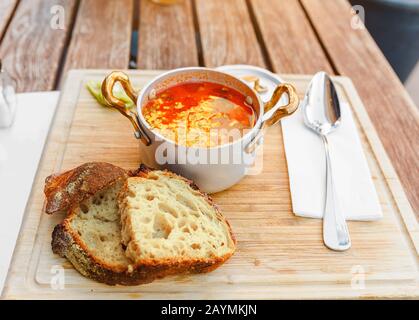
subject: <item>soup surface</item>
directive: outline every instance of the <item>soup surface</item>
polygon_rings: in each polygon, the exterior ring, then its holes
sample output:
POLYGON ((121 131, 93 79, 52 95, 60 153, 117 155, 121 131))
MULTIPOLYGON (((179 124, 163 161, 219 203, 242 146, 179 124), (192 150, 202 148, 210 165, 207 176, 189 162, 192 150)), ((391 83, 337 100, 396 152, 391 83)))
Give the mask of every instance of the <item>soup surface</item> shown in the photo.
POLYGON ((220 84, 209 82, 189 82, 170 87, 156 94, 142 109, 142 114, 151 127, 167 138, 179 144, 189 146, 209 147, 231 142, 238 139, 245 133, 246 129, 250 129, 254 126, 256 119, 254 110, 246 101, 246 97, 238 91, 220 84))

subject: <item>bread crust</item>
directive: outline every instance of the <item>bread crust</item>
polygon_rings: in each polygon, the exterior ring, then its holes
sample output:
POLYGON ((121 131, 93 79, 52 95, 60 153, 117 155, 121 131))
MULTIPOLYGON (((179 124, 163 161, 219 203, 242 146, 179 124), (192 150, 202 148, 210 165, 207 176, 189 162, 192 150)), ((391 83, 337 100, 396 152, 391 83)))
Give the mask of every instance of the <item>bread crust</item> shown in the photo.
POLYGON ((149 283, 157 279, 163 278, 167 276, 184 273, 203 273, 212 271, 218 267, 227 260, 229 256, 207 261, 192 261, 181 265, 171 264, 161 264, 141 265, 134 267, 128 267, 122 270, 116 270, 105 263, 98 262, 79 240, 72 232, 68 230, 65 224, 58 224, 54 229, 52 235, 52 251, 60 256, 68 259, 79 273, 86 277, 108 285, 126 285, 131 286, 149 283))
POLYGON ((121 168, 105 162, 89 162, 81 165, 73 169, 60 174, 55 174, 48 176, 45 180, 44 192, 47 200, 45 211, 48 215, 59 212, 67 212, 72 208, 76 206, 84 200, 92 196, 106 186, 111 184, 119 179, 128 177, 128 172, 121 168))
MULTIPOLYGON (((153 169, 141 164, 138 170, 128 171, 107 163, 87 163, 79 167, 55 176, 51 176, 46 179, 45 193, 47 197, 47 214, 62 211, 68 211, 66 219, 55 227, 52 234, 52 252, 66 258, 72 263, 76 270, 86 277, 110 285, 136 285, 149 283, 157 279, 171 275, 187 273, 202 273, 211 271, 222 265, 235 251, 223 256, 210 259, 200 259, 155 261, 151 260, 140 264, 130 264, 126 266, 117 266, 106 263, 91 253, 81 238, 71 227, 70 223, 72 218, 76 215, 77 205, 104 188, 108 187, 119 180, 134 176, 146 177, 153 169), (75 183, 78 192, 69 192, 69 183, 75 183), (65 195, 59 202, 55 197, 60 190, 65 195)), ((228 222, 221 214, 218 208, 207 194, 201 192, 193 182, 166 170, 165 174, 172 175, 184 180, 195 190, 199 191, 204 198, 215 208, 218 218, 223 220, 228 227, 231 238, 235 246, 236 240, 228 222)))

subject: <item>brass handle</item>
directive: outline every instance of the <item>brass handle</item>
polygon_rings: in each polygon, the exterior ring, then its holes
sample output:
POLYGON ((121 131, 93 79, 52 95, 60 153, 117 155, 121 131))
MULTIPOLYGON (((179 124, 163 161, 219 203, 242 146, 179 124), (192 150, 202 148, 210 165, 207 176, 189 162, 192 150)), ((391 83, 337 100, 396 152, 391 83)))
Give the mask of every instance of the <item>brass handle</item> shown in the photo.
POLYGON ((270 100, 265 103, 264 109, 264 120, 263 125, 269 127, 276 123, 281 119, 286 116, 290 115, 296 111, 298 107, 299 103, 299 98, 296 90, 291 84, 285 83, 283 84, 279 84, 275 89, 270 100), (284 106, 280 106, 274 111, 272 111, 284 93, 288 93, 289 100, 288 104, 284 106))
POLYGON ((270 100, 264 104, 264 114, 262 120, 262 125, 258 133, 249 143, 244 150, 249 153, 252 153, 260 143, 260 140, 267 128, 277 123, 281 119, 295 112, 298 108, 299 102, 299 98, 296 89, 290 84, 286 83, 282 83, 277 86, 274 91, 270 100), (287 105, 275 107, 280 99, 284 93, 287 93, 289 100, 287 105))
POLYGON ((133 88, 129 79, 128 75, 123 72, 119 71, 113 71, 103 81, 101 90, 104 98, 110 107, 117 109, 120 113, 129 119, 134 128, 136 138, 140 139, 147 147, 151 144, 151 140, 145 132, 138 118, 137 113, 127 109, 124 102, 113 95, 113 88, 116 82, 120 82, 122 86, 127 95, 136 103, 138 98, 137 94, 133 88))

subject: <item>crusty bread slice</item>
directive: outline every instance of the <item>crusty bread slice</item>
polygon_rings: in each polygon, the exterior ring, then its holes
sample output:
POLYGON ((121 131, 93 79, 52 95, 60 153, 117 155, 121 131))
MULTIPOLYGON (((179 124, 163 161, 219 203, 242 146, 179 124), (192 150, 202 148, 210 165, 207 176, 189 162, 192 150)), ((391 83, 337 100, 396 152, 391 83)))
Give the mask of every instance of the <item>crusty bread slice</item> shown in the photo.
POLYGON ((47 200, 46 211, 66 211, 66 216, 62 223, 55 227, 52 236, 52 248, 53 252, 67 258, 80 273, 87 277, 109 284, 133 284, 145 282, 146 275, 140 275, 132 272, 128 272, 130 261, 126 258, 124 248, 121 243, 120 218, 116 199, 121 187, 128 176, 134 174, 111 164, 98 162, 84 164, 72 170, 46 178, 45 192, 47 200))
POLYGON ((210 198, 204 194, 190 181, 173 173, 166 171, 151 170, 143 166, 136 177, 131 177, 127 179, 118 199, 121 216, 122 232, 122 241, 126 248, 126 256, 134 262, 134 267, 141 267, 166 266, 170 268, 176 268, 178 272, 187 271, 211 271, 228 259, 235 252, 235 240, 228 222, 221 214, 210 198))
MULTIPOLYGON (((52 236, 52 246, 53 252, 67 258, 81 274, 92 279, 111 285, 119 284, 126 285, 135 285, 150 282, 158 278, 187 271, 194 272, 204 272, 212 270, 226 260, 233 253, 229 251, 220 257, 216 255, 209 259, 183 259, 183 263, 175 263, 169 264, 162 261, 155 261, 151 264, 138 264, 127 255, 125 246, 122 242, 120 216, 117 198, 121 191, 121 186, 127 186, 126 181, 127 177, 146 176, 151 170, 143 166, 139 169, 131 172, 106 163, 88 163, 59 175, 47 179, 45 188, 47 199, 47 208, 53 208, 50 212, 64 211, 66 216, 63 222, 55 227, 52 236)), ((189 184, 195 193, 200 193, 195 186, 190 182, 171 173, 172 176, 189 184)), ((212 204, 210 199, 201 194, 208 204, 212 204)), ((225 226, 231 234, 231 231, 226 221, 225 226)), ((230 241, 234 242, 234 238, 230 235, 230 241)), ((220 219, 224 221, 221 215, 217 212, 220 219)), ((154 175, 149 176, 154 180, 154 175)), ((157 170, 155 174, 161 174, 157 170)))
POLYGON ((109 185, 117 180, 128 176, 128 172, 121 168, 108 163, 100 162, 89 162, 81 165, 73 169, 57 175, 51 175, 46 178, 45 183, 44 191, 47 201, 45 212, 51 214, 61 212, 68 212, 72 206, 76 205, 95 194, 101 189, 109 185))
POLYGON ((125 248, 121 242, 121 235, 120 216, 118 210, 116 198, 124 181, 118 181, 100 191, 92 197, 84 201, 70 212, 63 222, 55 227, 52 236, 52 246, 53 252, 67 258, 81 274, 91 279, 111 285, 119 284, 126 285, 134 285, 151 282, 158 276, 157 272, 150 272, 142 268, 133 269, 132 262, 125 256, 125 248))

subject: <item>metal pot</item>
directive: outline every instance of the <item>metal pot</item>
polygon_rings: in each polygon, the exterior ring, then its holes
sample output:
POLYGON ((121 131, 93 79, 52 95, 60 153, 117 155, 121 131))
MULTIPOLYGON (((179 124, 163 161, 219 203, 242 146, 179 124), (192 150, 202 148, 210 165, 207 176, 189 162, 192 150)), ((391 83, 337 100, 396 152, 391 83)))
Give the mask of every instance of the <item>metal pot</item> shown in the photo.
POLYGON ((263 103, 258 95, 242 81, 226 73, 206 68, 194 67, 176 69, 163 73, 148 83, 141 91, 139 95, 134 90, 127 75, 120 71, 115 71, 106 77, 102 85, 103 96, 110 106, 115 108, 130 120, 134 128, 136 138, 141 140, 140 149, 142 162, 151 167, 167 169, 193 180, 204 192, 211 193, 218 192, 228 188, 236 183, 246 174, 246 170, 254 163, 256 152, 256 147, 263 142, 263 132, 270 126, 276 123, 282 118, 295 112, 298 107, 299 101, 295 88, 290 84, 282 83, 276 88, 271 98, 267 103, 263 103), (189 147, 175 143, 154 130, 143 117, 142 108, 149 100, 154 98, 156 93, 166 88, 186 82, 195 82, 197 81, 205 81, 217 83, 236 90, 243 94, 256 113, 257 120, 253 128, 234 141, 208 148, 196 147, 189 147), (123 101, 119 100, 111 93, 116 82, 120 82, 129 97, 136 102, 136 112, 127 110, 123 101), (281 106, 278 103, 284 92, 288 94, 288 104, 281 106))

